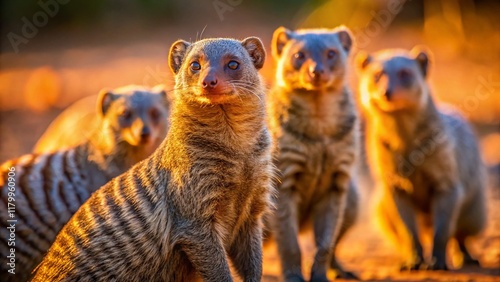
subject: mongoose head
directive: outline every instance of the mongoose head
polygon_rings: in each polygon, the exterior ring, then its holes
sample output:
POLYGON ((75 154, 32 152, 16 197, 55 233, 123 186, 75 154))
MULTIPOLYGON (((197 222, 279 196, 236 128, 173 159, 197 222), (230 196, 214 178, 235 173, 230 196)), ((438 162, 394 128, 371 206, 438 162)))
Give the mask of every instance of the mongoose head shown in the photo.
POLYGON ((293 31, 282 27, 275 30, 272 41, 272 54, 277 63, 277 75, 276 79, 279 86, 291 89, 302 89, 312 91, 333 89, 337 89, 342 86, 345 78, 347 61, 353 42, 350 31, 345 27, 342 26, 334 29, 305 29, 293 31))
POLYGON ((265 60, 265 50, 259 38, 250 37, 241 41, 230 39, 206 39, 191 43, 181 40, 176 41, 170 48, 169 63, 171 69, 175 75, 176 89, 185 90, 174 95, 183 95, 182 99, 203 104, 219 104, 230 103, 236 99, 258 98, 263 99, 261 91, 257 91, 257 87, 261 87, 260 77, 257 71, 262 68, 265 60))
POLYGON ((389 49, 380 51, 372 55, 360 50, 355 59, 360 79, 360 86, 361 102, 366 109, 374 108, 386 112, 418 110, 425 105, 428 97, 426 79, 428 71, 429 59, 429 52, 424 46, 416 46, 410 51, 395 49, 389 49))
POLYGON ((152 152, 164 138, 168 129, 169 105, 166 92, 161 84, 153 89, 135 85, 130 85, 111 90, 103 89, 99 95, 97 105, 97 111, 105 127, 110 128, 115 136, 114 140, 123 141, 134 147, 143 147, 152 152))

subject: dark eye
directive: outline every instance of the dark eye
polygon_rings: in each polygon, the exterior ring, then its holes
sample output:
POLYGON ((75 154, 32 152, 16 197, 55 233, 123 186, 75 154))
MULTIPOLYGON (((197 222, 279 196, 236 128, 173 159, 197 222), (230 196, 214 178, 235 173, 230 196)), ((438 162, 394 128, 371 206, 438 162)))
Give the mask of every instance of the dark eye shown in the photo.
POLYGON ((410 71, 406 69, 403 69, 398 72, 399 79, 400 78, 402 80, 407 80, 411 77, 411 73, 410 71))
POLYGON ((197 71, 201 69, 201 65, 199 64, 200 63, 195 61, 191 63, 190 66, 191 70, 193 71, 197 71))
POLYGON ((299 51, 300 52, 295 53, 294 56, 295 59, 300 60, 304 59, 305 55, 304 53, 299 51))
POLYGON ((156 109, 152 109, 150 112, 150 115, 153 120, 157 120, 160 116, 160 112, 156 109))
POLYGON ((120 113, 120 117, 124 119, 130 119, 132 115, 131 111, 127 109, 125 109, 120 113))
POLYGON ((332 59, 336 57, 337 55, 337 51, 335 50, 329 50, 327 53, 327 55, 328 59, 332 59))
POLYGON ((228 64, 228 68, 232 69, 230 70, 235 70, 239 68, 239 63, 235 61, 230 61, 228 64))

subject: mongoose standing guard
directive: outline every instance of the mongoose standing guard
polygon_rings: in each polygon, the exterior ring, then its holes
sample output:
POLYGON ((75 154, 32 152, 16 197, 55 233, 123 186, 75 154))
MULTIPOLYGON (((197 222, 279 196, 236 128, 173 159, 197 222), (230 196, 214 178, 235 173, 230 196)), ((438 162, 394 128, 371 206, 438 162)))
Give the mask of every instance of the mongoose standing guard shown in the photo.
POLYGON ((384 230, 404 253, 406 260, 401 269, 429 269, 442 270, 447 269, 446 256, 446 247, 450 238, 455 237, 464 256, 464 263, 479 264, 469 253, 466 246, 466 239, 479 233, 485 225, 485 177, 475 136, 466 121, 456 112, 437 110, 426 81, 430 62, 428 50, 422 47, 415 47, 411 51, 387 49, 371 55, 362 51, 355 57, 360 76, 360 92, 362 105, 367 118, 367 149, 370 166, 379 184, 378 191, 380 195, 377 206, 377 218, 384 230), (424 259, 424 251, 419 237, 424 231, 429 229, 433 231, 432 258, 427 264, 424 259))
POLYGON ((358 148, 357 115, 352 95, 346 85, 345 79, 349 52, 353 44, 351 35, 347 28, 341 27, 331 30, 327 29, 313 30, 308 29, 292 31, 280 26, 274 33, 272 44, 272 51, 277 64, 276 86, 270 91, 268 98, 268 108, 270 129, 277 141, 277 149, 276 164, 281 174, 281 183, 278 184, 277 209, 271 222, 273 232, 277 242, 284 277, 286 281, 304 281, 301 266, 301 255, 298 242, 298 232, 312 219, 317 250, 311 272, 311 281, 327 281, 327 271, 329 267, 336 271, 337 277, 354 278, 353 274, 343 270, 335 257, 335 246, 355 220, 357 212, 357 195, 353 182, 353 170, 358 148))
POLYGON ((164 91, 155 92, 134 86, 110 91, 104 89, 93 104, 97 109, 95 123, 88 137, 80 135, 72 137, 81 139, 80 144, 48 153, 30 154, 6 162, 0 166, 0 231, 1 237, 0 252, 2 254, 0 270, 6 281, 26 281, 35 267, 39 264, 60 230, 78 209, 98 188, 144 159, 150 154, 157 135, 164 134, 168 126, 168 103, 164 91), (15 221, 15 239, 11 237, 8 219, 15 221), (149 117, 151 108, 158 112, 153 117, 149 117), (6 256, 15 254, 15 264, 6 256), (151 132, 147 138, 140 134, 145 131, 151 132), (10 211, 15 211, 10 218, 10 211), (125 110, 131 114, 124 115, 125 110))
POLYGON ((271 138, 265 123, 264 88, 258 73, 264 62, 265 51, 259 38, 251 37, 241 41, 230 39, 206 39, 191 43, 180 40, 171 45, 169 63, 176 80, 170 130, 164 142, 153 155, 99 189, 79 210, 63 229, 37 270, 34 281, 191 281, 199 275, 205 281, 233 281, 226 255, 243 281, 260 281, 262 274, 262 215, 268 207, 274 172, 271 155, 271 138))

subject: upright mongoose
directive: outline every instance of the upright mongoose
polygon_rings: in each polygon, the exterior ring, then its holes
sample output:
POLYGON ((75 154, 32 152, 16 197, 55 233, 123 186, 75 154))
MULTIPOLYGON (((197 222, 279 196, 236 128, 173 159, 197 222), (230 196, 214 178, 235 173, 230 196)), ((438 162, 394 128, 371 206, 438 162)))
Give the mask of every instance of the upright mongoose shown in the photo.
POLYGON ((366 143, 370 166, 380 187, 377 208, 377 220, 397 245, 406 255, 402 269, 447 269, 446 256, 446 247, 450 238, 455 237, 464 255, 464 263, 477 263, 468 252, 465 244, 467 238, 480 232, 485 224, 485 185, 483 167, 475 137, 467 122, 456 112, 437 110, 426 81, 430 63, 428 51, 423 47, 415 47, 410 52, 403 50, 383 50, 372 55, 362 52, 357 55, 356 60, 360 76, 360 89, 361 101, 367 120, 366 143), (426 265, 422 245, 419 236, 425 230, 433 230, 432 258, 426 265))
POLYGON ((97 100, 97 110, 99 117, 88 137, 74 136, 81 139, 79 145, 49 153, 26 155, 2 164, 0 168, 0 199, 0 216, 1 220, 0 227, 1 240, 0 251, 2 255, 0 269, 7 281, 26 281, 34 268, 42 259, 44 255, 54 241, 57 233, 92 193, 114 177, 122 173, 149 154, 158 134, 167 127, 167 103, 164 92, 158 93, 146 92, 135 87, 133 92, 120 91, 102 91, 97 100), (11 225, 8 219, 15 220, 15 239, 11 238, 12 232, 6 229, 11 225), (9 264, 13 261, 6 255, 15 252, 15 263, 9 264), (145 109, 157 109, 157 113, 152 116, 145 109), (149 137, 141 136, 140 132, 150 132, 149 137), (10 211, 15 211, 10 218, 10 211), (154 106, 149 103, 158 104, 154 106))
POLYGON ((254 36, 241 41, 230 39, 206 39, 191 43, 179 40, 171 46, 168 62, 175 75, 175 88, 170 130, 164 142, 153 155, 98 190, 80 209, 63 229, 37 270, 34 281, 109 281, 191 281, 199 275, 205 281, 232 281, 227 256, 243 281, 260 281, 262 273, 262 216, 268 207, 272 185, 271 180, 274 174, 271 155, 271 138, 265 123, 264 88, 257 70, 264 65, 265 51, 260 40, 254 36))
POLYGON ((277 243, 282 266, 282 272, 286 281, 304 281, 301 269, 301 256, 297 236, 308 220, 312 219, 317 250, 311 272, 311 281, 326 281, 328 267, 335 269, 337 277, 354 278, 353 274, 343 270, 334 255, 336 246, 347 230, 355 221, 357 213, 357 193, 353 184, 353 170, 358 148, 357 114, 352 96, 346 84, 346 76, 349 53, 353 43, 351 34, 347 28, 325 29, 314 30, 308 29, 292 31, 280 26, 274 33, 272 43, 272 52, 277 63, 276 84, 268 96, 268 108, 270 129, 277 141, 276 165, 281 174, 274 218, 269 221, 277 243))

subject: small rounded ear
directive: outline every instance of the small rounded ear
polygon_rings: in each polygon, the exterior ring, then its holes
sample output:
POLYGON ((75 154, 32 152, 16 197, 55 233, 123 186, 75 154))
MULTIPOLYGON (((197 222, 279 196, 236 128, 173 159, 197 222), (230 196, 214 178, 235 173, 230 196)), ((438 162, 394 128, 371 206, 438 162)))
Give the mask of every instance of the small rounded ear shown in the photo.
POLYGON ((273 35, 271 48, 272 50, 272 54, 275 59, 279 59, 282 53, 284 47, 288 41, 292 38, 293 34, 293 32, 286 28, 281 26, 274 31, 273 35))
POLYGON ((97 103, 97 113, 101 116, 105 116, 106 112, 108 111, 110 106, 115 99, 117 97, 108 89, 104 89, 99 92, 97 103))
POLYGON ((171 47, 169 53, 169 57, 168 59, 170 68, 174 74, 177 74, 179 71, 186 53, 187 49, 190 45, 190 43, 183 40, 179 40, 175 42, 174 42, 171 47))
POLYGON ((336 32, 340 42, 343 48, 348 54, 351 49, 353 44, 353 37, 351 31, 345 26, 341 26, 337 29, 339 30, 336 32))
POLYGON ((355 64, 358 71, 362 71, 363 70, 371 63, 372 59, 372 58, 366 51, 360 50, 356 55, 355 60, 355 64))
POLYGON ((410 52, 410 56, 416 61, 420 68, 424 78, 425 77, 426 77, 428 73, 431 54, 431 52, 426 46, 420 45, 416 45, 418 46, 413 47, 410 52))
POLYGON ((251 58, 256 69, 261 69, 263 66, 265 61, 266 53, 262 43, 260 39, 256 37, 248 37, 242 41, 242 45, 248 52, 251 58))
POLYGON ((160 84, 153 87, 153 91, 159 95, 160 97, 165 103, 168 107, 168 104, 172 103, 173 99, 172 92, 168 92, 166 89, 166 85, 164 84, 160 84))

